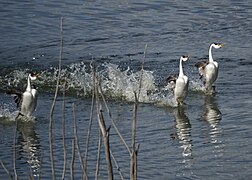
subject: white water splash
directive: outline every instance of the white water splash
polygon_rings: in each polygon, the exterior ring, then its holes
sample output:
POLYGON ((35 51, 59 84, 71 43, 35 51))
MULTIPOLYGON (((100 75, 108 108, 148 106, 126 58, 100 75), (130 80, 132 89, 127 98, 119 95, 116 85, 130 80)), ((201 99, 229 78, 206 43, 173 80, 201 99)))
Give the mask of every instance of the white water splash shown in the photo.
POLYGON ((153 73, 152 71, 146 71, 146 70, 135 72, 137 73, 130 72, 130 71, 129 67, 128 69, 124 71, 120 71, 120 70, 117 65, 112 64, 108 64, 104 67, 108 68, 106 73, 102 75, 104 77, 102 81, 102 87, 104 92, 112 92, 116 96, 121 96, 125 98, 125 100, 130 101, 135 101, 134 92, 139 93, 139 101, 142 102, 150 102, 149 92, 155 91, 155 85, 153 73), (140 85, 140 79, 142 74, 141 88, 140 85), (140 87, 140 92, 139 90, 140 87))
POLYGON ((15 119, 18 113, 18 111, 11 112, 8 108, 4 107, 0 107, 0 121, 5 122, 15 122, 15 119))
MULTIPOLYGON (((110 63, 106 63, 96 67, 96 76, 100 83, 103 92, 107 98, 118 99, 122 99, 126 101, 133 102, 135 101, 135 97, 134 93, 139 94, 139 102, 148 103, 154 103, 163 106, 168 106, 175 107, 178 105, 175 101, 169 85, 161 87, 156 86, 153 71, 144 70, 135 72, 128 67, 126 70, 121 70, 118 65, 110 63), (140 92, 139 87, 141 76, 142 78, 140 92)), ((83 62, 78 63, 73 63, 62 69, 61 74, 61 78, 60 87, 61 91, 64 83, 66 83, 66 93, 76 96, 89 96, 92 94, 93 86, 93 80, 92 67, 91 65, 87 65, 83 62)), ((40 76, 37 80, 33 82, 37 86, 39 91, 54 92, 58 74, 58 70, 55 68, 49 68, 49 69, 39 72, 40 76)), ((4 78, 2 77, 4 83, 9 87, 13 86, 16 87, 23 87, 26 83, 27 74, 29 70, 25 69, 27 70, 21 71, 16 70, 5 76, 4 78)), ((201 82, 196 80, 191 80, 189 84, 189 91, 198 92, 205 92, 201 82)))
POLYGON ((204 92, 205 90, 203 85, 201 81, 197 80, 199 81, 195 80, 191 80, 189 83, 189 90, 199 92, 204 92))

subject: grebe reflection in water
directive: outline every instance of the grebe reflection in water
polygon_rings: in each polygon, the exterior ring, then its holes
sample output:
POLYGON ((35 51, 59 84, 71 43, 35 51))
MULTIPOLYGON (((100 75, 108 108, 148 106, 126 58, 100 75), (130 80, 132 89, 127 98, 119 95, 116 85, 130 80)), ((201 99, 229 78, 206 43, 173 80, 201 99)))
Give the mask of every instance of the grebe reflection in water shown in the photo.
POLYGON ((203 108, 203 110, 200 116, 201 116, 201 119, 209 124, 209 134, 211 141, 211 143, 215 143, 214 144, 220 141, 219 138, 219 137, 222 133, 222 128, 220 124, 221 116, 221 112, 219 109, 214 97, 207 95, 209 96, 205 96, 203 108))
POLYGON ((181 143, 181 148, 183 148, 183 152, 182 153, 183 157, 187 157, 192 155, 192 142, 190 138, 191 134, 191 126, 190 121, 186 114, 185 113, 183 105, 178 107, 173 109, 172 111, 175 118, 175 121, 176 133, 171 135, 174 139, 178 138, 180 145, 181 143))
POLYGON ((17 131, 18 135, 17 142, 19 148, 20 146, 20 149, 18 149, 18 155, 20 156, 19 158, 20 160, 24 159, 26 163, 30 166, 29 168, 31 169, 33 177, 38 177, 40 173, 41 162, 40 159, 40 145, 39 140, 35 131, 35 123, 31 121, 18 121, 17 124, 17 131))
POLYGON ((203 120, 207 122, 213 127, 217 125, 221 119, 221 113, 216 102, 215 101, 215 100, 213 96, 206 96, 204 100, 203 111, 202 115, 201 116, 203 120))

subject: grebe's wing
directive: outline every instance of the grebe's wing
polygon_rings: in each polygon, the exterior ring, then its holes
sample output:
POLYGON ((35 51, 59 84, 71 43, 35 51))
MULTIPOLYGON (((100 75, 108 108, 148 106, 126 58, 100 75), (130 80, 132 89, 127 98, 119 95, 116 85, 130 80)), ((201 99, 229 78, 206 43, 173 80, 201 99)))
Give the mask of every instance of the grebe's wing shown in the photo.
POLYGON ((206 61, 200 61, 195 64, 195 65, 198 69, 199 75, 200 75, 200 79, 205 78, 205 68, 208 64, 208 62, 206 61))
POLYGON ((22 98, 23 92, 21 90, 17 89, 10 89, 9 91, 8 89, 6 93, 9 94, 14 97, 14 100, 17 105, 17 108, 20 108, 22 103, 22 98))
POLYGON ((178 75, 172 75, 168 76, 169 77, 165 80, 168 82, 169 88, 173 91, 174 91, 176 83, 176 81, 178 77, 178 75))

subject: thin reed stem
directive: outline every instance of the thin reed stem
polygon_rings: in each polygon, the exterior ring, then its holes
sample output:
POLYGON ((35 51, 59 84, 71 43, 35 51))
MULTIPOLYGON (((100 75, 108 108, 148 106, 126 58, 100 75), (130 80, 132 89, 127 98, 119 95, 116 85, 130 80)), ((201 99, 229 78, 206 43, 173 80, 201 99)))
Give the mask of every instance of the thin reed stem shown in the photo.
MULTIPOLYGON (((94 104, 95 92, 94 85, 95 87, 95 81, 93 80, 95 80, 94 76, 95 78, 95 74, 94 70, 95 71, 93 66, 91 66, 92 70, 93 83, 92 96, 92 100, 90 112, 89 123, 87 135, 86 140, 85 152, 84 161, 84 170, 86 173, 87 165, 88 151, 90 136, 91 130, 93 119, 94 104)), ((87 178, 87 173, 85 178, 86 180, 87 178)))
POLYGON ((70 174, 71 180, 74 180, 74 166, 75 152, 75 141, 73 138, 72 143, 72 154, 70 168, 70 174))
POLYGON ((38 179, 36 180, 40 180, 41 178, 41 176, 42 172, 41 167, 43 163, 43 155, 41 153, 41 155, 40 158, 41 156, 40 162, 40 166, 38 174, 38 179))
POLYGON ((0 162, 0 163, 6 173, 6 174, 10 177, 8 178, 13 180, 14 178, 13 177, 7 169, 1 159, 0 162))
POLYGON ((59 62, 58 71, 57 82, 55 92, 55 94, 52 105, 50 112, 49 132, 49 137, 50 151, 51 167, 52 175, 52 179, 55 180, 55 167, 54 163, 53 148, 53 131, 52 133, 53 126, 52 128, 53 120, 53 114, 55 106, 58 93, 60 80, 61 76, 61 66, 62 62, 63 46, 63 17, 61 17, 60 30, 60 49, 59 62))
POLYGON ((34 178, 32 172, 31 170, 30 176, 29 174, 30 180, 34 180, 34 178))
POLYGON ((98 123, 102 134, 104 145, 106 161, 107 161, 107 167, 108 179, 113 180, 113 170, 111 160, 110 153, 109 148, 110 150, 109 143, 109 130, 106 129, 106 127, 102 111, 100 105, 99 99, 98 88, 99 84, 97 78, 95 76, 95 86, 96 104, 98 120, 98 123))
POLYGON ((103 135, 103 139, 105 151, 105 155, 107 163, 107 167, 108 177, 109 180, 113 180, 113 170, 111 160, 109 140, 109 129, 106 129, 106 127, 104 118, 101 108, 99 112, 100 129, 102 129, 102 131, 100 132, 105 133, 101 135, 103 135))
POLYGON ((139 101, 141 91, 142 85, 142 81, 143 75, 144 65, 146 57, 147 49, 148 45, 146 44, 145 46, 143 58, 141 66, 141 71, 139 85, 138 93, 137 100, 139 101))
POLYGON ((131 166, 130 171, 131 169, 130 175, 130 179, 132 180, 136 180, 137 178, 137 169, 136 154, 137 156, 135 145, 136 129, 136 121, 137 113, 138 103, 138 99, 136 94, 134 91, 135 99, 134 108, 133 112, 132 125, 132 142, 131 159, 131 166))
POLYGON ((99 136, 98 147, 97 158, 96 167, 95 180, 98 180, 99 175, 99 171, 100 159, 101 145, 101 138, 102 140, 101 136, 101 132, 99 129, 99 136))
POLYGON ((13 147, 13 168, 15 180, 19 179, 18 178, 16 168, 16 144, 17 132, 18 120, 16 120, 15 131, 14 129, 15 133, 14 131, 13 147))
POLYGON ((133 114, 132 121, 132 145, 131 156, 130 173, 130 179, 132 180, 136 180, 137 178, 137 154, 139 146, 139 144, 137 148, 136 147, 135 139, 136 137, 136 124, 137 116, 138 102, 139 102, 142 85, 143 74, 144 66, 147 50, 147 45, 146 43, 145 47, 143 59, 141 66, 141 71, 139 83, 138 96, 135 91, 134 93, 135 99, 133 114))
POLYGON ((65 135, 65 92, 66 82, 66 78, 65 81, 63 85, 63 94, 62 109, 62 135, 63 151, 63 156, 64 160, 63 167, 62 175, 61 179, 65 179, 66 167, 67 160, 66 159, 66 150, 65 135))
POLYGON ((76 142, 77 151, 80 163, 81 164, 82 172, 83 177, 86 177, 85 170, 84 172, 84 167, 81 155, 80 148, 79 140, 77 130, 76 116, 75 109, 75 105, 73 102, 72 106, 73 110, 74 126, 75 144, 76 142))
POLYGON ((33 171, 31 165, 30 166, 29 170, 30 168, 30 175, 29 173, 30 180, 34 180, 34 178, 33 171))
POLYGON ((113 126, 121 140, 125 146, 129 153, 130 154, 131 152, 129 147, 121 134, 114 121, 112 117, 112 114, 109 108, 104 95, 102 90, 101 86, 99 86, 100 88, 99 87, 101 95, 106 108, 109 115, 109 117, 113 126))
POLYGON ((136 93, 134 93, 135 97, 135 100, 133 112, 133 116, 132 121, 133 119, 132 124, 132 147, 135 147, 135 143, 136 131, 136 122, 137 114, 138 102, 136 93))
POLYGON ((120 176, 122 180, 124 180, 124 178, 122 174, 121 170, 113 154, 111 149, 110 148, 110 153, 113 160, 117 169, 120 176))

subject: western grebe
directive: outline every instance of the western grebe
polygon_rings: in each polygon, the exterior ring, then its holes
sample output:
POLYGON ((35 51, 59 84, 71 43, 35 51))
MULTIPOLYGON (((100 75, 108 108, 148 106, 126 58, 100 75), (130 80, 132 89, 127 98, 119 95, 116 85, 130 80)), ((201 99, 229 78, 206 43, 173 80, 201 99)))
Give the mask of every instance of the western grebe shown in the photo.
POLYGON ((27 82, 27 86, 25 92, 23 92, 17 89, 12 89, 6 93, 9 94, 10 94, 15 97, 14 98, 15 102, 20 110, 18 116, 16 117, 17 119, 20 115, 23 116, 31 117, 32 114, 36 108, 37 100, 38 93, 36 87, 33 85, 31 85, 31 81, 36 80, 37 77, 35 73, 31 73, 28 75, 27 82))
POLYGON ((184 76, 182 63, 184 60, 184 62, 188 60, 190 58, 187 56, 181 56, 180 60, 179 69, 179 75, 178 77, 174 76, 170 76, 166 79, 169 81, 167 82, 172 84, 173 94, 174 92, 174 97, 176 101, 177 105, 181 105, 186 97, 188 92, 188 85, 189 83, 188 78, 185 74, 184 76))
POLYGON ((213 84, 216 80, 218 76, 218 64, 217 62, 213 60, 212 52, 212 48, 218 49, 224 46, 224 44, 216 43, 214 43, 210 45, 209 52, 209 61, 201 61, 196 63, 195 65, 198 69, 200 77, 203 81, 206 92, 211 94, 212 93, 215 91, 215 86, 214 88, 213 84))
POLYGON ((34 104, 33 102, 32 105, 31 111, 33 112, 36 110, 38 95, 38 91, 36 86, 35 85, 31 85, 31 93, 33 97, 34 101, 33 100, 34 104))

